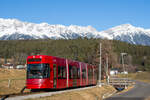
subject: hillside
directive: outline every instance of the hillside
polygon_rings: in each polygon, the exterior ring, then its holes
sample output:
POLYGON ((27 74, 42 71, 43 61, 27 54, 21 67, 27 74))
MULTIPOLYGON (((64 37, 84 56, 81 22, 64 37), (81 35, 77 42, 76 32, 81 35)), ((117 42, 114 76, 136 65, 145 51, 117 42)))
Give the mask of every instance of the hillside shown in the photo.
POLYGON ((0 62, 2 64, 7 62, 8 60, 15 65, 20 64, 25 64, 26 60, 26 57, 29 55, 39 54, 55 56, 62 57, 66 58, 80 61, 92 64, 94 64, 98 65, 99 61, 99 44, 101 41, 102 45, 102 66, 105 67, 106 57, 107 55, 109 58, 109 68, 114 67, 120 67, 121 61, 121 57, 120 53, 124 52, 128 54, 124 57, 125 61, 125 66, 126 64, 128 68, 131 67, 138 67, 133 69, 136 70, 150 70, 150 47, 148 46, 137 45, 133 45, 126 43, 118 41, 113 40, 113 41, 108 40, 92 39, 87 39, 77 38, 79 39, 67 40, 49 40, 51 39, 45 40, 16 40, 4 41, 0 41, 0 50, 1 60, 4 59, 4 62, 0 62))

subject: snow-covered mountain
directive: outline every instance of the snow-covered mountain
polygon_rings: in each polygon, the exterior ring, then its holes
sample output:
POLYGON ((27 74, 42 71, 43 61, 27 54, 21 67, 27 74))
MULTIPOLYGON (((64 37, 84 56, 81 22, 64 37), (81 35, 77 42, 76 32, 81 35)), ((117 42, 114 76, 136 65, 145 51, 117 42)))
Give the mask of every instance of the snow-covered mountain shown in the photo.
POLYGON ((9 40, 28 39, 49 39, 47 38, 54 39, 74 39, 79 37, 96 38, 103 38, 119 40, 134 44, 150 45, 150 29, 144 29, 139 27, 135 27, 129 24, 125 24, 111 28, 107 30, 99 32, 94 28, 90 26, 85 27, 81 26, 72 25, 68 26, 60 25, 50 25, 46 23, 37 24, 33 23, 23 22, 16 19, 6 19, 0 18, 0 40, 9 40))
POLYGON ((80 37, 96 38, 97 37, 99 32, 97 30, 90 26, 85 27, 73 25, 68 26, 60 25, 50 25, 46 23, 37 24, 25 22, 22 22, 18 20, 14 19, 2 19, 1 17, 0 22, 0 40, 6 40, 23 39, 43 39, 47 38, 56 39, 74 39, 80 37))
POLYGON ((148 45, 150 45, 150 30, 148 29, 144 29, 139 27, 135 27, 129 24, 122 24, 124 25, 117 26, 101 32, 101 33, 106 35, 108 39, 118 40, 126 42, 133 44, 148 45))

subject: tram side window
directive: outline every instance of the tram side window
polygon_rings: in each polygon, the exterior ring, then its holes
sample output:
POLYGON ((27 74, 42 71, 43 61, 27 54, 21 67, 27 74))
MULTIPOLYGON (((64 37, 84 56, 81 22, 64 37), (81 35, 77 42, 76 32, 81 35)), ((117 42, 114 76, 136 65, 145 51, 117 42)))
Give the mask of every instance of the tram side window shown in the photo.
POLYGON ((77 67, 75 66, 73 66, 72 70, 73 68, 73 79, 77 79, 77 73, 78 75, 77 71, 77 67))
POLYGON ((93 77, 93 70, 94 69, 90 68, 88 70, 88 75, 89 79, 92 79, 93 77))
POLYGON ((73 79, 73 72, 72 65, 69 65, 69 79, 73 79))
POLYGON ((94 70, 94 79, 97 80, 98 79, 97 70, 96 69, 92 69, 94 70))
POLYGON ((86 69, 82 69, 82 78, 85 79, 86 79, 86 69))
POLYGON ((56 64, 53 64, 54 76, 55 79, 57 77, 56 68, 57 67, 56 64))
POLYGON ((79 79, 80 77, 80 72, 79 68, 78 68, 75 66, 69 65, 69 79, 79 79))
POLYGON ((66 79, 66 67, 62 66, 58 66, 58 79, 66 79))
POLYGON ((77 79, 80 79, 80 70, 81 69, 77 68, 77 79))

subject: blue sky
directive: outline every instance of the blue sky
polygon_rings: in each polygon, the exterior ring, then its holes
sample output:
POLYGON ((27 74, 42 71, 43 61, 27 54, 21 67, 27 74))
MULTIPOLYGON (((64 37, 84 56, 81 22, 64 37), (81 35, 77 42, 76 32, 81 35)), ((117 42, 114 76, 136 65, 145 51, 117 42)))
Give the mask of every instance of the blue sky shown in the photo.
POLYGON ((103 30, 110 28, 117 25, 129 23, 135 26, 137 26, 145 28, 150 28, 150 0, 0 0, 0 18, 14 18, 18 19, 22 21, 37 23, 46 22, 50 24, 55 24, 72 25, 70 24, 85 26, 90 25, 100 31, 103 30))

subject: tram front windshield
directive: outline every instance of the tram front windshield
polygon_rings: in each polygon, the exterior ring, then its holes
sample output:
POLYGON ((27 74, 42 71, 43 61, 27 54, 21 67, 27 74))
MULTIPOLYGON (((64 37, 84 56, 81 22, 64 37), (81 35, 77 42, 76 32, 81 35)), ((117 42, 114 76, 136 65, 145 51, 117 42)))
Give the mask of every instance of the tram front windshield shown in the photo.
POLYGON ((49 64, 28 64, 27 67, 27 78, 30 79, 35 79, 48 78, 50 77, 50 69, 49 64))

